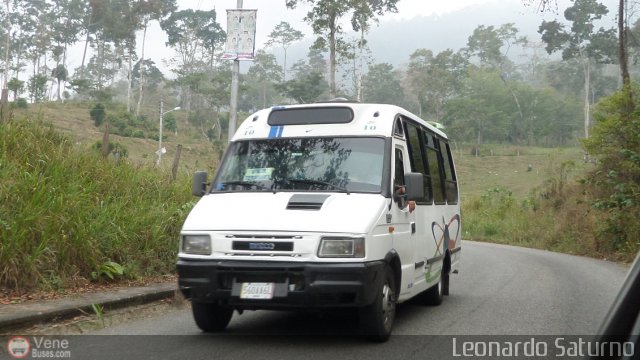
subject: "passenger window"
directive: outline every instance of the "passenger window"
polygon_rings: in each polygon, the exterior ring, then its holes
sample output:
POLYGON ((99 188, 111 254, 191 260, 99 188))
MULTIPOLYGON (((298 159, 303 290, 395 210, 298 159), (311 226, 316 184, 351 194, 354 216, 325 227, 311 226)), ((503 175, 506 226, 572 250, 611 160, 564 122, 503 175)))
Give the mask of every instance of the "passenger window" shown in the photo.
POLYGON ((449 144, 441 140, 440 142, 442 153, 445 176, 445 185, 446 199, 448 204, 457 204, 458 200, 458 193, 457 180, 452 160, 450 148, 449 144))
POLYGON ((411 171, 421 173, 423 176, 423 181, 424 197, 416 200, 419 203, 431 203, 433 199, 431 187, 431 181, 428 170, 426 171, 424 156, 424 147, 421 141, 422 135, 422 131, 415 126, 410 124, 406 124, 407 140, 409 144, 410 161, 411 165, 411 171))
POLYGON ((433 135, 429 134, 425 134, 425 143, 434 146, 426 146, 427 158, 429 173, 430 173, 433 187, 433 195, 435 204, 445 204, 444 184, 443 183, 441 168, 442 168, 440 150, 438 147, 438 143, 434 141, 433 135))
POLYGON ((420 145, 418 130, 414 125, 407 124, 407 130, 409 147, 409 151, 411 158, 411 168, 413 172, 418 172, 424 174, 425 172, 424 162, 420 145))
POLYGON ((405 188, 404 167, 403 157, 401 149, 395 149, 395 172, 393 186, 393 197, 397 204, 400 208, 404 208, 406 204, 405 188))

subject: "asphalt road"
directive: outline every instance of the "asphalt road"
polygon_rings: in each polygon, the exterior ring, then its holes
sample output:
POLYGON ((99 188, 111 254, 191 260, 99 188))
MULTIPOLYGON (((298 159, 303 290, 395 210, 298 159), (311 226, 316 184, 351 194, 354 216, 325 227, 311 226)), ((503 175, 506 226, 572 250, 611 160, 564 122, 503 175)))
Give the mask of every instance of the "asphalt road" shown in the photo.
POLYGON ((95 335, 166 335, 158 336, 83 337, 74 339, 74 355, 86 355, 92 358, 115 358, 118 353, 120 358, 221 359, 272 359, 385 358, 408 359, 449 358, 452 354, 452 336, 431 336, 436 335, 452 335, 461 339, 483 339, 464 335, 490 335, 489 340, 503 339, 503 335, 523 335, 522 339, 529 339, 534 335, 587 335, 595 333, 624 279, 626 268, 615 263, 543 251, 483 243, 464 242, 460 273, 451 277, 451 292, 440 307, 431 307, 408 303, 399 306, 392 338, 385 344, 372 344, 357 335, 357 319, 351 310, 326 314, 264 311, 246 312, 242 315, 234 314, 225 335, 204 336, 195 325, 188 307, 168 311, 158 316, 138 319, 97 331, 95 335))

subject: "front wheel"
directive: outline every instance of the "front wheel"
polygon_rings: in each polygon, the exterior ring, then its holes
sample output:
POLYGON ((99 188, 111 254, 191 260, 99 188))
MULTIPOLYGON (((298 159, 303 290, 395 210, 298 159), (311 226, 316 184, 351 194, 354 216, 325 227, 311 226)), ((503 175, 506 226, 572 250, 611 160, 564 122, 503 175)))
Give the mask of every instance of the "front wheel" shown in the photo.
POLYGON ((233 314, 233 309, 220 306, 214 303, 208 303, 192 301, 192 312, 197 325, 203 332, 218 332, 224 330, 228 325, 233 314))
POLYGON ((373 303, 360 309, 360 321, 361 327, 365 335, 369 336, 373 340, 379 342, 387 341, 391 334, 393 323, 395 318, 396 304, 397 299, 394 275, 390 267, 386 266, 384 270, 382 284, 380 285, 373 303))

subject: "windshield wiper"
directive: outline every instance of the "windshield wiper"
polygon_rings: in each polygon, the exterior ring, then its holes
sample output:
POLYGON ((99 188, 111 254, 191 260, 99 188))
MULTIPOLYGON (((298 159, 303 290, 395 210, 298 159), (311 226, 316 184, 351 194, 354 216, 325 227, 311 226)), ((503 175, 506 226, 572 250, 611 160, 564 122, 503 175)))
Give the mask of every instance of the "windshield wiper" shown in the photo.
POLYGON ((257 182, 253 182, 247 181, 237 180, 239 181, 230 181, 222 182, 219 184, 224 185, 238 185, 247 187, 251 187, 255 186, 258 190, 262 190, 265 189, 264 185, 257 182))
POLYGON ((345 192, 346 192, 348 196, 351 192, 347 189, 343 187, 327 182, 319 180, 311 179, 298 179, 290 178, 292 179, 287 179, 288 182, 300 183, 314 185, 322 185, 334 188, 334 189, 339 190, 345 192))

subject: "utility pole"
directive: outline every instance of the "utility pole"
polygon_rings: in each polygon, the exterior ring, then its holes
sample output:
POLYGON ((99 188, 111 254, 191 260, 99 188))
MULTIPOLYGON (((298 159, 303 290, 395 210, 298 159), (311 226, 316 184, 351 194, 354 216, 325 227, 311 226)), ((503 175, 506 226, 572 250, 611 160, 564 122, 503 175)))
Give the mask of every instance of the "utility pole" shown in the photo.
POLYGON ((162 149, 163 127, 163 114, 164 116, 163 109, 163 99, 161 96, 160 100, 159 119, 159 139, 157 155, 158 155, 156 166, 159 166, 161 162, 162 153, 162 149))
POLYGON ((164 106, 163 99, 161 96, 160 100, 159 131, 159 140, 157 154, 158 157, 156 162, 156 166, 160 166, 162 155, 167 151, 162 147, 163 135, 163 117, 164 115, 173 111, 180 110, 181 108, 180 107, 176 107, 168 111, 164 112, 164 106))
MULTIPOLYGON (((240 62, 237 58, 233 60, 232 71, 232 81, 231 85, 230 106, 229 118, 228 131, 228 142, 230 142, 236 130, 237 116, 237 109, 239 86, 239 66, 240 62)), ((237 9, 243 9, 243 0, 237 0, 237 9)))

